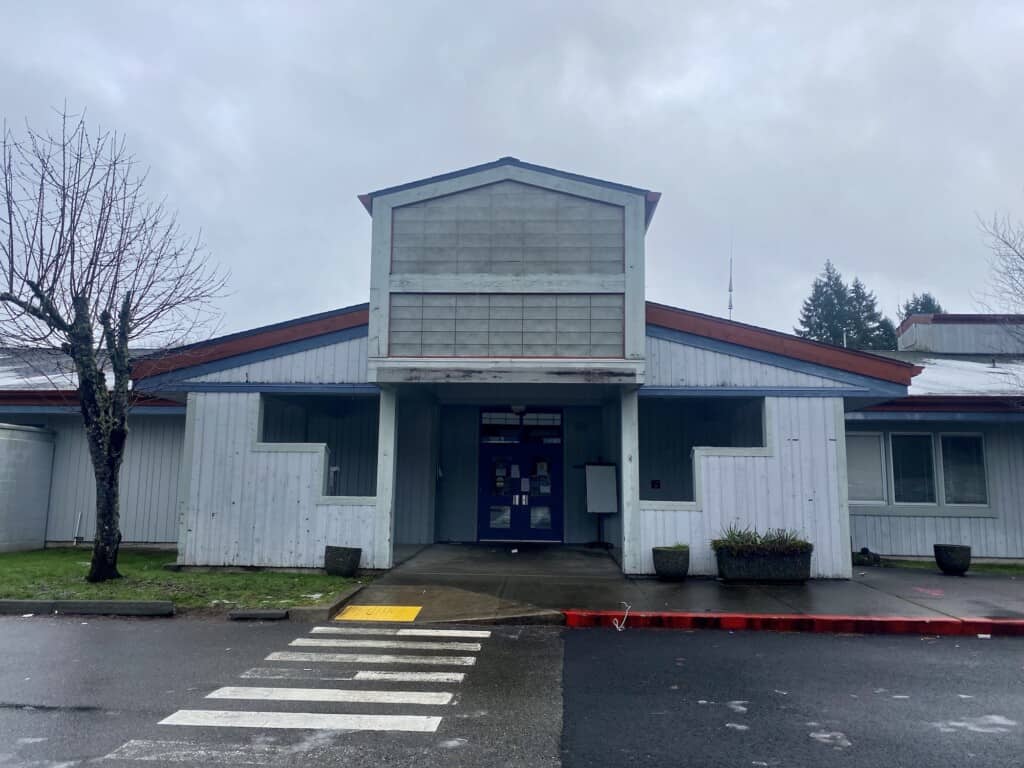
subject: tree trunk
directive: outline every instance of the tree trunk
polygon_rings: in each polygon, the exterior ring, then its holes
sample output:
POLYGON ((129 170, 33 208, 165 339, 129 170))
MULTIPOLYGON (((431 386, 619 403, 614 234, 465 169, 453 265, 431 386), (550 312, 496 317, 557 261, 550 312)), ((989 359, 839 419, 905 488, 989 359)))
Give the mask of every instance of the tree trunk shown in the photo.
POLYGON ((86 578, 90 583, 122 578, 116 566, 121 539, 121 533, 119 529, 119 479, 120 461, 118 457, 116 468, 108 465, 115 463, 111 458, 102 462, 105 466, 94 466, 96 482, 96 531, 90 569, 86 578))

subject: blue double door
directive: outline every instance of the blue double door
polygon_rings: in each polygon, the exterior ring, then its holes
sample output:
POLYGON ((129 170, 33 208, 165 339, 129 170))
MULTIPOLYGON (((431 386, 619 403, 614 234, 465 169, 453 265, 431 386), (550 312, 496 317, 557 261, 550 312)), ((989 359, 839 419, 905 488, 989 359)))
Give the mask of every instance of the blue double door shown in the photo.
POLYGON ((480 414, 478 540, 485 541, 561 542, 563 538, 563 450, 562 415, 560 411, 548 409, 483 408, 480 414))

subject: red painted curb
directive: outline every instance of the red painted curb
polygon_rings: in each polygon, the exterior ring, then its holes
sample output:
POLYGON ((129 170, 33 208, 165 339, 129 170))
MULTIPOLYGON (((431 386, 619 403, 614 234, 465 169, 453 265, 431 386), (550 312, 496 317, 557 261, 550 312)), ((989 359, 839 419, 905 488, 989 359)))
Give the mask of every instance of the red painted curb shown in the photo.
MULTIPOLYGON (((625 621, 627 628, 758 630, 766 631, 827 633, 965 635, 988 634, 995 636, 1024 636, 1024 620, 975 618, 932 618, 889 616, 853 616, 849 615, 664 612, 631 611, 625 621)), ((563 612, 566 618, 566 625, 572 628, 613 627, 613 620, 622 621, 623 611, 569 609, 563 612)))

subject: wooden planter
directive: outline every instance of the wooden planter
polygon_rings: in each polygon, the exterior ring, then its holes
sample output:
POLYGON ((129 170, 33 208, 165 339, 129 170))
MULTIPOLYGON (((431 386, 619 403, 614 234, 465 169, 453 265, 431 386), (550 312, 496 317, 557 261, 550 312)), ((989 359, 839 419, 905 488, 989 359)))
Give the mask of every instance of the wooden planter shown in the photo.
POLYGON ((971 547, 966 545, 934 544, 933 548, 935 560, 941 571, 948 575, 964 576, 969 568, 971 561, 971 547))
POLYGON ((791 554, 761 553, 751 553, 735 554, 726 549, 716 550, 716 556, 719 578, 727 582, 742 581, 777 583, 801 583, 810 578, 811 551, 791 554))
POLYGON ((688 547, 652 547, 652 555, 656 574, 659 579, 669 581, 678 581, 684 579, 688 573, 690 554, 688 547))

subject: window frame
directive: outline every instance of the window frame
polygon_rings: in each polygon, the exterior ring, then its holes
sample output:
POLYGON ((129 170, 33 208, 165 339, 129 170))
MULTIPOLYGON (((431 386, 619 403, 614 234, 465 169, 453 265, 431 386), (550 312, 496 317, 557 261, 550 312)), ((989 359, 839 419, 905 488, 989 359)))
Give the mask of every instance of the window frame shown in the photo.
POLYGON ((940 495, 943 478, 941 474, 941 465, 936 447, 936 433, 925 431, 889 431, 888 436, 888 449, 889 491, 892 507, 926 507, 933 508, 943 506, 944 497, 940 495), (915 502, 897 501, 895 490, 894 452, 892 440, 894 436, 928 436, 931 443, 931 451, 933 490, 934 501, 928 502, 915 502))
POLYGON ((846 479, 847 487, 848 504, 859 506, 870 506, 883 507, 889 505, 890 492, 889 485, 889 473, 887 465, 886 432, 882 431, 871 431, 847 430, 845 437, 856 436, 873 437, 877 438, 879 450, 879 466, 882 484, 881 488, 882 494, 882 500, 863 500, 855 499, 849 495, 850 484, 849 479, 849 460, 847 455, 846 479))
POLYGON ((988 462, 988 457, 985 434, 981 432, 943 431, 935 433, 939 448, 942 453, 939 457, 939 470, 940 474, 938 478, 941 489, 943 506, 962 508, 989 508, 991 504, 991 489, 989 481, 988 462), (986 502, 982 503, 951 502, 946 498, 945 485, 944 450, 941 439, 946 436, 955 437, 976 437, 980 440, 982 457, 982 469, 984 474, 986 502))

